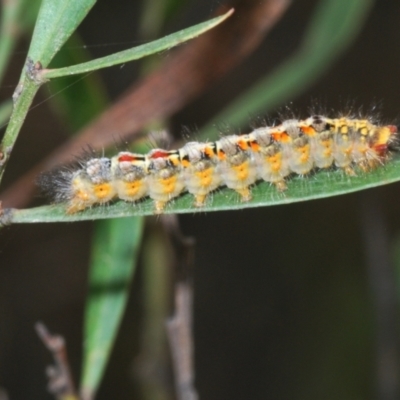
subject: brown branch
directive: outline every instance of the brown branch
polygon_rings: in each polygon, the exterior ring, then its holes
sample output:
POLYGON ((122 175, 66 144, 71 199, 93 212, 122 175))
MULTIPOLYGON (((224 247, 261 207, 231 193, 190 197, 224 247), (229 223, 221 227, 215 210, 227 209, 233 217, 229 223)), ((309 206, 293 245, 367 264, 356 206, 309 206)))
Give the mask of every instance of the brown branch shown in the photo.
POLYGON ((37 323, 35 326, 37 333, 47 348, 52 354, 56 364, 47 368, 46 373, 49 379, 48 390, 52 394, 59 400, 80 400, 76 393, 70 371, 67 355, 66 347, 64 338, 58 335, 51 335, 43 323, 37 323))
POLYGON ((175 311, 173 316, 167 320, 166 324, 169 343, 171 350, 174 372, 177 400, 198 400, 198 395, 194 387, 193 345, 192 334, 192 286, 188 283, 181 282, 176 284, 175 289, 175 311))
MULTIPOLYGON (((102 149, 114 143, 114 137, 111 132, 116 133, 121 140, 131 139, 152 120, 169 117, 207 89, 214 82, 225 74, 253 51, 269 31, 279 20, 292 0, 236 0, 228 4, 236 9, 234 15, 223 24, 177 50, 163 62, 157 70, 134 85, 112 106, 64 145, 58 148, 43 161, 34 167, 2 194, 3 206, 20 208, 26 206, 35 192, 34 180, 39 173, 51 169, 57 165, 69 162, 89 144, 93 149, 102 149)), ((218 14, 227 9, 219 10, 218 14)))

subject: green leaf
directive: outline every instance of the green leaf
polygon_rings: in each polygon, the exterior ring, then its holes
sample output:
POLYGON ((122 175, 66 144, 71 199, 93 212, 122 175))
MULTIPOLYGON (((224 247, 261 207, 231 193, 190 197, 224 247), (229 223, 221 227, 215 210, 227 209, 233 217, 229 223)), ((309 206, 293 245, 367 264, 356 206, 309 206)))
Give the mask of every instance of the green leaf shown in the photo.
MULTIPOLYGON (((174 262, 174 257, 171 247, 169 234, 163 225, 154 221, 146 225, 146 235, 142 245, 141 295, 142 307, 141 329, 139 343, 139 352, 136 364, 138 370, 147 369, 150 364, 157 371, 169 371, 170 363, 170 356, 165 327, 166 321, 171 311, 171 283, 174 278, 174 270, 171 266, 174 262)), ((169 383, 153 375, 154 380, 150 375, 138 373, 135 377, 135 385, 141 395, 140 398, 152 400, 171 400, 169 383)))
MULTIPOLYGON (((265 182, 259 182, 252 190, 253 197, 251 201, 244 203, 239 200, 239 196, 232 190, 225 188, 217 191, 211 195, 207 205, 199 210, 193 207, 193 196, 185 194, 170 203, 164 213, 188 213, 231 210, 286 204, 346 194, 395 182, 400 180, 400 157, 398 156, 387 164, 368 173, 358 171, 358 176, 347 176, 342 170, 321 170, 308 177, 295 176, 288 180, 288 190, 282 193, 278 192, 275 187, 265 182)), ((73 215, 65 215, 65 205, 59 205, 47 206, 24 210, 11 210, 9 220, 13 223, 60 222, 88 220, 121 217, 150 215, 154 214, 153 201, 147 199, 137 204, 120 201, 111 205, 95 207, 73 215)))
POLYGON ((55 55, 70 37, 93 6, 97 0, 43 0, 39 13, 28 54, 29 58, 36 62, 40 61, 43 67, 47 67, 55 55))
POLYGON ((229 17, 233 13, 232 9, 225 14, 221 16, 169 35, 162 38, 143 45, 116 53, 84 63, 73 66, 63 68, 44 70, 41 77, 48 79, 68 75, 84 73, 107 67, 124 63, 144 57, 170 48, 194 38, 218 25, 229 17))
POLYGON ((93 398, 97 390, 103 374, 121 321, 128 297, 130 284, 134 272, 138 250, 142 234, 143 218, 130 218, 130 219, 101 221, 97 222, 97 228, 94 240, 90 273, 90 285, 85 318, 86 323, 85 332, 84 359, 81 390, 84 398, 93 398))
POLYGON ((264 113, 288 99, 292 99, 316 81, 350 45, 360 31, 373 4, 372 0, 323 0, 319 3, 305 34, 299 50, 273 72, 261 80, 227 107, 204 127, 199 131, 199 137, 211 139, 217 136, 215 126, 222 122, 228 121, 231 126, 238 127, 248 123, 249 115, 264 113))

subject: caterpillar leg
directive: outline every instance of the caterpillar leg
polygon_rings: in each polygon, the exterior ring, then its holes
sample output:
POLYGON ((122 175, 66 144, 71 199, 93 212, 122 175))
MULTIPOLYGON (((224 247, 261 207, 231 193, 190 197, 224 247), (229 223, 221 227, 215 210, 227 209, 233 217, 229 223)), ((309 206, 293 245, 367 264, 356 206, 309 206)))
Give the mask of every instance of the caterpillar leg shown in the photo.
POLYGON ((90 206, 88 202, 84 200, 74 198, 69 201, 66 211, 66 213, 70 215, 73 214, 78 213, 76 212, 82 211, 90 206))
POLYGON ((274 182, 274 184, 278 192, 283 192, 287 190, 288 188, 286 182, 283 180, 278 181, 274 182))
POLYGON ((166 205, 169 202, 167 201, 155 200, 154 203, 154 214, 159 215, 163 213, 166 205))
POLYGON ((344 171, 346 175, 354 177, 357 176, 357 175, 353 168, 349 165, 343 167, 343 171, 344 171))
POLYGON ((239 189, 235 189, 237 193, 239 193, 241 196, 241 201, 243 202, 247 202, 251 200, 252 199, 252 195, 250 190, 247 186, 246 188, 239 189))
POLYGON ((195 198, 194 206, 200 208, 204 206, 205 205, 206 197, 207 199, 207 194, 198 194, 194 196, 195 198))

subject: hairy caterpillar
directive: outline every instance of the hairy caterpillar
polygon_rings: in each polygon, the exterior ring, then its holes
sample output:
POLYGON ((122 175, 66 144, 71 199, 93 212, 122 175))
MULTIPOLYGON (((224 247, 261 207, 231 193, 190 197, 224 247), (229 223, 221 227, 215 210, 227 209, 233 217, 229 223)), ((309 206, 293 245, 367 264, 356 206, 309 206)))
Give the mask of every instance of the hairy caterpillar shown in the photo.
POLYGON ((121 152, 111 158, 102 157, 90 159, 81 164, 81 168, 74 171, 65 170, 58 173, 45 175, 38 181, 43 190, 52 194, 54 201, 67 203, 67 213, 72 214, 98 204, 107 203, 117 198, 129 202, 136 202, 145 197, 150 197, 154 202, 155 213, 162 213, 166 204, 172 199, 187 191, 193 195, 195 207, 203 207, 208 194, 222 186, 226 186, 240 194, 242 201, 251 200, 251 187, 257 180, 263 180, 275 185, 278 191, 284 191, 287 187, 287 179, 291 174, 304 175, 316 169, 325 169, 333 167, 344 170, 347 175, 355 175, 357 169, 367 172, 386 162, 388 158, 390 150, 397 141, 397 127, 393 125, 378 125, 369 120, 343 117, 332 119, 318 114, 303 120, 289 119, 276 126, 258 128, 247 134, 225 136, 214 142, 188 142, 182 148, 175 150, 153 149, 147 154, 137 154, 129 152, 121 152))

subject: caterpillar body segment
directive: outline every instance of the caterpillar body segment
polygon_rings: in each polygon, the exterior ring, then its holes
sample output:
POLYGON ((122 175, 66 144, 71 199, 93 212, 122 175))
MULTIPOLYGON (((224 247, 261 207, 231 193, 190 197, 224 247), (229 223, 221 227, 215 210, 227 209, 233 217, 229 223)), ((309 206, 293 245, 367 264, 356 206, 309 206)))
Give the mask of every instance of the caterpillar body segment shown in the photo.
POLYGON ((314 160, 311 151, 311 142, 309 137, 301 130, 297 120, 288 120, 283 123, 280 128, 284 134, 288 134, 288 139, 285 139, 283 145, 285 153, 288 158, 289 167, 290 171, 300 175, 307 175, 314 167, 314 160))
POLYGON ((218 161, 217 170, 220 175, 224 185, 238 192, 241 196, 242 201, 249 201, 251 198, 251 193, 249 188, 258 178, 255 162, 249 143, 250 137, 249 135, 240 135, 242 136, 230 135, 232 136, 223 137, 218 141, 216 143, 216 150, 219 162, 218 161))
POLYGON ((222 185, 222 179, 221 175, 217 169, 218 162, 216 152, 216 147, 214 143, 207 143, 189 142, 179 150, 182 172, 186 190, 194 196, 195 200, 194 204, 196 207, 200 207, 204 205, 207 195, 218 187, 222 185))
POLYGON ((107 203, 114 199, 117 193, 116 191, 111 172, 111 161, 107 158, 96 158, 89 160, 84 164, 82 169, 75 172, 71 177, 70 187, 68 190, 70 195, 66 197, 70 198, 67 210, 67 213, 71 214, 82 210, 95 204, 107 203))
POLYGON ((275 184, 279 191, 282 191, 286 189, 285 179, 291 172, 288 158, 285 152, 289 149, 284 149, 283 144, 278 141, 277 138, 276 128, 259 128, 252 132, 254 139, 259 144, 258 151, 254 151, 254 157, 259 179, 275 184))
POLYGON ((181 165, 181 160, 179 155, 179 151, 167 151, 160 149, 154 149, 147 155, 148 161, 148 172, 147 179, 148 195, 154 200, 156 213, 162 213, 165 206, 171 199, 178 196, 185 188, 181 165))
POLYGON ((152 149, 148 154, 137 154, 123 151, 110 159, 105 157, 91 159, 81 164, 81 168, 75 171, 63 171, 57 174, 51 174, 38 182, 44 190, 53 194, 53 199, 60 202, 67 202, 67 213, 75 213, 97 204, 107 203, 115 199, 136 202, 148 196, 154 201, 155 213, 162 213, 167 203, 185 191, 193 195, 195 208, 205 205, 208 194, 220 187, 225 186, 239 193, 243 201, 249 201, 251 197, 251 187, 256 181, 263 180, 276 186, 278 191, 286 190, 288 177, 293 174, 304 176, 316 169, 338 168, 350 175, 356 174, 357 169, 366 172, 386 162, 393 146, 398 140, 397 127, 392 125, 377 125, 366 119, 338 118, 334 119, 319 115, 315 115, 304 120, 287 120, 276 126, 258 128, 247 134, 225 136, 214 142, 189 142, 177 150, 152 149))
POLYGON ((148 182, 147 178, 148 172, 148 165, 147 158, 140 154, 135 154, 127 152, 122 152, 111 159, 111 173, 113 177, 113 181, 116 192, 118 198, 127 201, 136 201, 148 195, 148 182))

